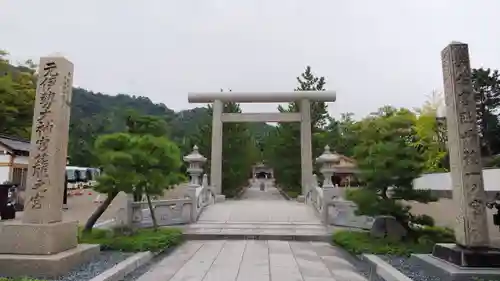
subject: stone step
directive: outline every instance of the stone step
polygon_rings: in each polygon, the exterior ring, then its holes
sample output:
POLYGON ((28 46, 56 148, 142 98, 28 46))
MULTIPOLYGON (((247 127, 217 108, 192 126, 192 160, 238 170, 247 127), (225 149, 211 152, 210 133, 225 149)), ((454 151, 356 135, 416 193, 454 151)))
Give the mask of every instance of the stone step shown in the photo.
POLYGON ((322 233, 314 234, 300 234, 278 233, 225 233, 221 232, 217 233, 201 232, 184 232, 183 237, 187 240, 269 240, 292 241, 298 241, 329 242, 331 241, 331 236, 327 234, 322 233))
POLYGON ((197 224, 186 225, 183 229, 185 238, 189 240, 275 240, 315 241, 330 241, 330 231, 322 225, 318 224, 309 224, 279 223, 220 223, 210 223, 202 222, 197 224))
POLYGON ((185 227, 191 229, 217 229, 221 228, 228 229, 295 229, 312 230, 325 231, 325 227, 321 224, 303 224, 281 223, 210 223, 200 222, 202 223, 191 224, 185 227))

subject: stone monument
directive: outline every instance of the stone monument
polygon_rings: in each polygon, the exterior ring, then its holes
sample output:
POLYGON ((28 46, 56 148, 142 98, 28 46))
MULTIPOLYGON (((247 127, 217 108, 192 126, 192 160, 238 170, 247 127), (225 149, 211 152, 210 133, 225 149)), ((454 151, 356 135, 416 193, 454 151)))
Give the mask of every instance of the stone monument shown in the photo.
POLYGON ((453 199, 458 206, 455 229, 456 244, 436 244, 433 251, 432 255, 415 255, 414 257, 422 261, 443 280, 470 280, 474 277, 489 278, 500 275, 500 251, 490 248, 490 244, 486 214, 486 195, 483 184, 480 144, 477 129, 475 99, 472 87, 471 72, 468 45, 463 43, 453 42, 441 52, 446 108, 446 116, 448 132, 448 143, 453 193, 453 199))
POLYGON ((51 278, 64 274, 76 265, 87 260, 99 252, 99 245, 78 245, 77 235, 78 230, 76 221, 62 221, 62 215, 64 184, 72 89, 73 63, 60 56, 41 57, 39 67, 31 137, 31 144, 24 212, 21 221, 7 222, 0 224, 0 276, 29 276, 51 278))

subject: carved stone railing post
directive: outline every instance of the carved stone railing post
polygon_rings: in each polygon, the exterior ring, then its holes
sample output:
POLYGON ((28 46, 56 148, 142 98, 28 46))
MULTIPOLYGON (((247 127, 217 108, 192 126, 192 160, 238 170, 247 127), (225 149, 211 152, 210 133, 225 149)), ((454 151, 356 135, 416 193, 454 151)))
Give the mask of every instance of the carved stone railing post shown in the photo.
POLYGON ((133 225, 133 208, 132 203, 134 202, 133 197, 133 196, 129 194, 128 193, 125 201, 122 206, 118 210, 114 218, 115 222, 115 226, 120 227, 132 227, 133 225))
POLYGON ((208 187, 209 185, 208 180, 208 176, 207 174, 203 174, 202 181, 202 186, 204 187, 208 187))
POLYGON ((183 158, 184 161, 188 163, 187 171, 190 177, 190 181, 187 190, 187 195, 192 201, 191 221, 193 222, 197 221, 199 205, 198 202, 199 198, 198 198, 201 193, 197 189, 203 187, 200 181, 200 177, 203 172, 202 165, 208 160, 200 154, 196 145, 195 145, 192 152, 188 155, 183 158))
POLYGON ((203 197, 203 202, 207 204, 211 204, 211 196, 209 184, 208 180, 208 176, 207 174, 203 174, 202 181, 202 187, 203 189, 201 194, 199 195, 203 197))

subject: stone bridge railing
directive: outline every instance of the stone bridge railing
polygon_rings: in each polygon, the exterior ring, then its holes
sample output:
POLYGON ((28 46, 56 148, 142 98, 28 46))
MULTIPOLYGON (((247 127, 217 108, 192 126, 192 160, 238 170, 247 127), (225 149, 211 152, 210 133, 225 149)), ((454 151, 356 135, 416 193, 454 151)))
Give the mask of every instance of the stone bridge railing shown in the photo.
MULTIPOLYGON (((344 187, 328 187, 320 186, 316 181, 316 184, 313 183, 309 188, 305 198, 305 202, 312 207, 321 218, 321 220, 324 224, 329 225, 348 227, 367 229, 370 229, 374 221, 374 218, 367 216, 360 216, 356 215, 357 205, 353 202, 344 199, 344 187)), ((315 180, 317 175, 312 175, 315 180)))
POLYGON ((192 199, 191 223, 197 221, 206 206, 216 203, 215 202, 217 197, 212 187, 208 183, 208 177, 205 173, 203 176, 202 184, 198 186, 192 186, 188 187, 187 194, 188 198, 192 199))
POLYGON ((312 175, 312 181, 308 187, 305 197, 305 202, 313 208, 321 218, 322 222, 327 225, 349 227, 366 229, 370 229, 375 219, 367 216, 360 216, 356 215, 357 206, 354 202, 345 200, 345 187, 334 186, 331 180, 334 172, 333 165, 339 161, 335 154, 331 153, 327 145, 323 154, 315 160, 317 163, 322 164, 321 170, 324 180, 322 184, 319 183, 316 175, 312 175))
MULTIPOLYGON (((223 196, 215 194, 214 189, 209 185, 208 176, 204 174, 200 183, 200 176, 203 171, 202 164, 207 160, 198 152, 198 148, 195 146, 192 153, 183 158, 189 164, 188 171, 190 176, 190 180, 182 194, 182 198, 178 199, 156 200, 151 201, 158 226, 164 226, 195 223, 205 208, 210 205, 224 200, 223 196)), ((115 219, 116 224, 136 228, 149 227, 153 226, 153 223, 147 201, 134 202, 129 195, 126 205, 119 210, 115 219)))

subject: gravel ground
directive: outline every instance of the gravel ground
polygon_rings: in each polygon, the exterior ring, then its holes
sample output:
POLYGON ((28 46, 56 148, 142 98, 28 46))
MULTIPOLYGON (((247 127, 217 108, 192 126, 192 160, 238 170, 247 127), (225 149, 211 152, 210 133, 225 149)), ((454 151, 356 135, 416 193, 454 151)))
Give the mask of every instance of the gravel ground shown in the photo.
POLYGON ((410 259, 406 257, 389 256, 382 255, 378 256, 390 264, 395 268, 410 278, 415 281, 440 281, 440 278, 431 275, 426 273, 421 267, 416 264, 412 263, 410 259))
POLYGON ((360 255, 356 257, 358 258, 353 258, 353 260, 351 260, 351 262, 356 268, 359 272, 361 274, 369 280, 372 281, 385 281, 385 280, 378 276, 373 277, 373 279, 370 279, 370 267, 369 263, 363 260, 361 255, 360 255))
POLYGON ((126 253, 114 251, 101 251, 100 254, 90 261, 86 263, 81 265, 66 275, 60 278, 49 281, 87 281, 93 278, 98 275, 134 254, 135 253, 126 253))
POLYGON ((102 273, 120 262, 133 255, 135 253, 126 253, 115 251, 101 251, 97 256, 88 262, 81 265, 70 272, 64 276, 57 279, 43 279, 49 281, 87 281, 102 273))

